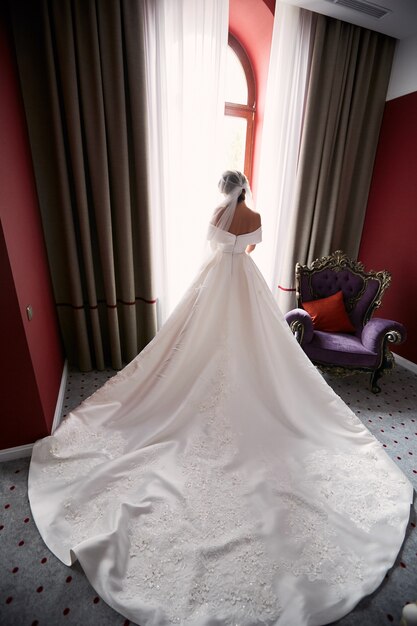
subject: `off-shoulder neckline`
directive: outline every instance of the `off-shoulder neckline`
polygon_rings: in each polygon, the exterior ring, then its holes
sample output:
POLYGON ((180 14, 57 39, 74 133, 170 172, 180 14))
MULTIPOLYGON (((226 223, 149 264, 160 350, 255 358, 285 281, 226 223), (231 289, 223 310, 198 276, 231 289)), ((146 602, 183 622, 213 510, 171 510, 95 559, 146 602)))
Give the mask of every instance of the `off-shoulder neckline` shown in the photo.
POLYGON ((245 233, 242 233, 238 235, 236 235, 233 233, 224 230, 219 228, 213 224, 211 224, 212 227, 219 231, 226 233, 226 234, 236 238, 242 237, 254 234, 261 230, 262 228, 262 226, 258 227, 256 230, 245 233))

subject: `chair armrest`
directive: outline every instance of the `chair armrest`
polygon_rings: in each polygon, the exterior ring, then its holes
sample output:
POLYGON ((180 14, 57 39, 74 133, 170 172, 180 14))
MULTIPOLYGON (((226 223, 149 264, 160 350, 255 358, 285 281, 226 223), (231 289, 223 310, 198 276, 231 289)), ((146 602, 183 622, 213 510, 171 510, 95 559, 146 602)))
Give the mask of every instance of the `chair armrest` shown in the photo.
POLYGON ((310 343, 313 337, 314 329, 312 320, 310 316, 304 309, 297 308, 290 311, 284 316, 292 331, 301 345, 310 343))
POLYGON ((364 347, 377 354, 381 352, 382 346, 385 338, 391 343, 400 344, 405 341, 407 334, 405 327, 401 323, 381 318, 372 318, 364 327, 362 331, 361 340, 364 347))

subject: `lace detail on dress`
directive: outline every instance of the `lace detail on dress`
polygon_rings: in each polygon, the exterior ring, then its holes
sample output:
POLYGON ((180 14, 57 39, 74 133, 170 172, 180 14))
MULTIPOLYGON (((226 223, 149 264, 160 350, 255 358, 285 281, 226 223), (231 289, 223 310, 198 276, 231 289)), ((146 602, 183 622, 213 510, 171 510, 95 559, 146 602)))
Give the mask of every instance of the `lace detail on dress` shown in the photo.
POLYGON ((75 418, 69 416, 59 427, 54 435, 44 440, 42 444, 41 454, 48 458, 48 464, 43 467, 37 481, 38 483, 49 482, 54 477, 67 483, 86 476, 96 467, 107 461, 115 459, 121 456, 125 450, 126 442, 125 438, 117 431, 110 435, 108 431, 94 431, 91 426, 87 426, 75 418))
MULTIPOLYGON (((264 485, 279 512, 279 531, 283 539, 281 543, 281 551, 277 556, 278 567, 298 578, 303 577, 311 583, 324 583, 331 587, 336 597, 341 598, 346 591, 346 584, 357 585, 363 578, 365 566, 363 559, 347 547, 341 548, 339 536, 322 503, 317 501, 314 483, 307 490, 310 496, 304 497, 296 486, 302 483, 289 465, 277 468, 276 462, 265 449, 261 461, 265 477, 264 485)), ((302 482, 309 484, 310 480, 305 478, 302 482)))
POLYGON ((103 459, 113 459, 122 455, 125 449, 126 441, 120 432, 115 431, 111 436, 108 431, 95 431, 91 424, 87 425, 75 418, 69 417, 63 421, 59 428, 51 439, 50 448, 50 452, 53 457, 65 459, 76 455, 81 456, 83 452, 88 454, 96 452, 101 455, 103 459))
POLYGON ((327 514, 302 498, 290 493, 280 495, 282 507, 287 510, 287 517, 283 524, 284 532, 287 537, 287 547, 290 551, 291 559, 283 559, 282 566, 296 576, 304 576, 311 582, 323 582, 333 587, 337 597, 343 597, 346 584, 356 584, 363 579, 364 563, 362 559, 351 550, 343 549, 339 546, 337 533, 331 524, 327 514))
POLYGON ((123 599, 128 600, 138 595, 150 606, 160 606, 159 624, 174 624, 195 625, 205 616, 222 625, 254 626, 275 624, 281 611, 273 585, 277 567, 271 560, 261 534, 257 529, 257 521, 245 500, 245 477, 230 469, 237 452, 234 434, 224 412, 228 391, 226 369, 227 363, 223 358, 217 368, 205 402, 200 403, 194 430, 183 453, 179 455, 177 469, 183 497, 168 502, 161 499, 154 500, 150 511, 130 521, 129 532, 131 546, 127 572, 123 589, 123 599))
MULTIPOLYGON (((115 467, 113 482, 108 482, 106 487, 101 490, 96 486, 94 491, 88 494, 88 509, 85 505, 81 506, 77 497, 68 499, 64 504, 65 511, 64 516, 69 525, 69 541, 71 547, 92 536, 110 531, 117 527, 117 515, 120 511, 122 503, 134 503, 137 491, 146 476, 155 468, 158 456, 162 451, 163 445, 159 444, 143 450, 140 454, 140 463, 136 458, 132 461, 128 476, 118 477, 117 467, 115 467)), ((99 476, 96 484, 100 484, 99 476)))
POLYGON ((408 481, 395 473, 387 470, 385 457, 383 467, 376 452, 368 452, 364 454, 350 454, 343 452, 320 449, 311 454, 305 459, 306 473, 313 489, 321 495, 330 507, 342 515, 349 518, 356 526, 367 533, 377 524, 385 523, 397 528, 404 514, 398 510, 398 499, 408 481))

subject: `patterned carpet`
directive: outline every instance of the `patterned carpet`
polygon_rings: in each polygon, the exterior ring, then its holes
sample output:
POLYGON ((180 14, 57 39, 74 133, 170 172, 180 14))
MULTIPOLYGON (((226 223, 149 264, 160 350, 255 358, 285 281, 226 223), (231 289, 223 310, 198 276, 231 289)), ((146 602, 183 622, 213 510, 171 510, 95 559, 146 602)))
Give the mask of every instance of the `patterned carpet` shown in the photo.
MULTIPOLYGON (((78 564, 70 568, 63 565, 45 546, 33 522, 27 498, 27 478, 29 458, 0 463, 0 625, 8 626, 127 626, 130 622, 107 606, 90 586, 78 564)), ((361 419, 417 488, 417 375, 398 365, 393 373, 382 379, 382 392, 376 396, 367 389, 368 378, 360 375, 344 379, 326 379, 361 419)), ((380 626, 392 624, 399 625, 402 607, 409 602, 417 600, 417 546, 416 513, 415 507, 412 513, 405 543, 396 563, 378 590, 366 598, 347 616, 338 622, 338 626, 380 626)), ((73 371, 69 374, 64 406, 64 415, 87 397, 113 374, 111 370, 81 374, 73 371)))

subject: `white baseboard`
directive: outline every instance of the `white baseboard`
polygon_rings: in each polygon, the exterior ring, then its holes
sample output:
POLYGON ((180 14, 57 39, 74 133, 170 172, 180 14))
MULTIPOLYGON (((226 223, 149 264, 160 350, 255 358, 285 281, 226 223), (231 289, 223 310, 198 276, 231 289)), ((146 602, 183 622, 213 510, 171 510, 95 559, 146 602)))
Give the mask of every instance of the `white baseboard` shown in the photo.
POLYGON ((65 360, 62 374, 60 387, 58 395, 57 400, 53 421, 51 429, 51 434, 53 434, 60 423, 62 418, 62 411, 63 407, 68 376, 68 362, 69 361, 65 360))
MULTIPOLYGON (((52 426, 51 431, 51 435, 59 425, 61 418, 63 404, 68 375, 68 363, 65 359, 61 380, 52 426)), ((21 458, 31 456, 34 443, 33 443, 0 450, 0 462, 4 462, 21 458)))
POLYGON ((402 366, 412 372, 417 374, 417 364, 404 358, 399 355, 393 352, 396 363, 402 366))
POLYGON ((21 458, 31 456, 34 443, 31 444, 27 444, 20 446, 5 449, 0 451, 0 462, 4 462, 21 458))

